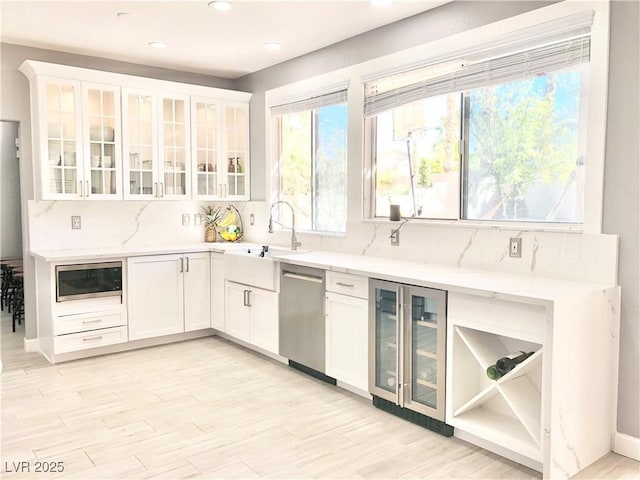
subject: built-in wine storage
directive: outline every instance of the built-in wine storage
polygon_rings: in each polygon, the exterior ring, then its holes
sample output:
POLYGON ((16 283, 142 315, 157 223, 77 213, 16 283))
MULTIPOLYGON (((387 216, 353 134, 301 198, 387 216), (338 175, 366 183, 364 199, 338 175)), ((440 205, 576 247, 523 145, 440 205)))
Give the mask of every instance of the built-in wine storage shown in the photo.
POLYGON ((534 468, 541 469, 544 453, 543 365, 545 357, 544 339, 548 320, 546 305, 518 302, 454 293, 450 293, 447 340, 447 423, 462 431, 486 442, 516 454, 513 458, 534 468), (498 359, 517 352, 532 353, 526 359, 498 379, 490 379, 487 373, 488 367, 495 365, 498 359))

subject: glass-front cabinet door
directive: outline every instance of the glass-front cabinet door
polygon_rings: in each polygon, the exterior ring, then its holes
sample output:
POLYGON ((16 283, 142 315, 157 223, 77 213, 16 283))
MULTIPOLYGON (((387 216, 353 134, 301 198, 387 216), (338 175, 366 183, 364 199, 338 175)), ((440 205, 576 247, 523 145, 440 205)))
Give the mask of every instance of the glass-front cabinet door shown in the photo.
POLYGON ((120 88, 91 84, 82 84, 83 98, 84 137, 84 196, 102 199, 122 199, 122 171, 120 127, 121 123, 120 106, 120 88))
POLYGON ((192 152, 193 188, 195 198, 210 199, 222 197, 222 185, 219 179, 220 143, 219 133, 220 129, 219 107, 217 103, 203 99, 195 99, 192 104, 192 152))
POLYGON ((248 104, 238 104, 224 106, 225 114, 225 132, 226 136, 225 147, 225 154, 224 159, 226 163, 226 167, 224 173, 226 180, 223 184, 226 190, 223 195, 237 199, 248 197, 248 186, 247 177, 248 169, 248 144, 247 140, 248 128, 248 104))
POLYGON ((45 108, 43 125, 44 133, 41 137, 43 142, 42 151, 47 158, 41 158, 42 172, 42 190, 44 199, 79 198, 83 197, 83 164, 81 142, 82 123, 80 107, 81 103, 80 82, 47 80, 44 84, 41 91, 44 101, 45 108))
POLYGON ((160 196, 162 187, 159 183, 158 177, 157 154, 157 110, 155 93, 146 91, 123 89, 123 151, 125 198, 132 199, 152 198, 160 196))
POLYGON ((405 287, 404 295, 405 299, 405 309, 408 313, 404 323, 404 335, 406 374, 404 385, 408 388, 404 400, 405 404, 411 408, 432 417, 444 421, 444 409, 446 318, 446 292, 438 290, 416 287, 405 287))
POLYGON ((399 300, 399 286, 392 283, 380 281, 372 281, 370 288, 370 298, 373 303, 370 313, 370 344, 369 348, 370 356, 369 381, 371 392, 390 401, 397 402, 398 385, 400 381, 399 360, 399 329, 401 320, 399 300))
POLYGON ((247 103, 227 103, 212 99, 200 98, 192 98, 192 160, 194 196, 198 199, 229 200, 249 200, 249 157, 248 136, 249 108, 247 103))
POLYGON ((162 96, 159 100, 159 116, 161 124, 159 135, 160 141, 160 197, 165 198, 171 198, 176 199, 189 197, 191 193, 191 183, 189 177, 191 171, 189 146, 190 138, 189 130, 190 122, 188 96, 162 96))

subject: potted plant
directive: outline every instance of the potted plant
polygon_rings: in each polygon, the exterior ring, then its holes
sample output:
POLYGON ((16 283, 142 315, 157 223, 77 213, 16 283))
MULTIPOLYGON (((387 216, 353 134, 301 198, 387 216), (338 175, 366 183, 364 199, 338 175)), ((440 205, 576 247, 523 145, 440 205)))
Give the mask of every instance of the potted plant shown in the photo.
POLYGON ((205 227, 205 242, 215 242, 217 237, 217 228, 220 221, 222 217, 222 209, 219 207, 208 205, 203 205, 201 209, 202 211, 203 220, 205 227))

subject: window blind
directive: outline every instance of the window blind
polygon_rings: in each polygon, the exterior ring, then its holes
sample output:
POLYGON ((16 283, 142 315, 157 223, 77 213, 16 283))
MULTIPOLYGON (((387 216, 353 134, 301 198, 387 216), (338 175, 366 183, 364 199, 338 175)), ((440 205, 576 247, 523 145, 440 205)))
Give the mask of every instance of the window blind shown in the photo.
POLYGON ((271 116, 278 116, 315 109, 331 105, 339 104, 347 102, 347 88, 330 93, 311 97, 293 102, 280 105, 271 106, 271 116))
POLYGON ((485 52, 484 60, 466 61, 462 59, 444 62, 438 65, 432 65, 421 70, 406 72, 393 76, 365 83, 365 99, 364 110, 365 116, 369 117, 390 109, 428 97, 507 82, 543 74, 574 66, 589 61, 590 49, 590 33, 582 29, 568 38, 509 53, 503 53, 491 56, 490 52, 485 52))

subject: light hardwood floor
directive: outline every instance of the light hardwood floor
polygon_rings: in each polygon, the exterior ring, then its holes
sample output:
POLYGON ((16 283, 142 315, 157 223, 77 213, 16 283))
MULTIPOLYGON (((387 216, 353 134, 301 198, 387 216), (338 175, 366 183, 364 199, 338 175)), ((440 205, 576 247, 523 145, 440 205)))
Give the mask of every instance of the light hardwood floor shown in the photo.
MULTIPOLYGON (((261 478, 394 479, 407 478, 539 479, 539 473, 454 438, 446 438, 374 408, 368 400, 316 380, 218 337, 213 337, 53 365, 49 365, 40 355, 22 352, 23 330, 11 334, 9 317, 2 314, 2 478, 78 478, 87 479, 182 478, 261 478), (63 473, 34 473, 35 461, 63 462, 63 473), (29 462, 31 473, 15 473, 19 461, 29 462)), ((581 473, 579 478, 640 478, 639 463, 612 453, 581 473)))

